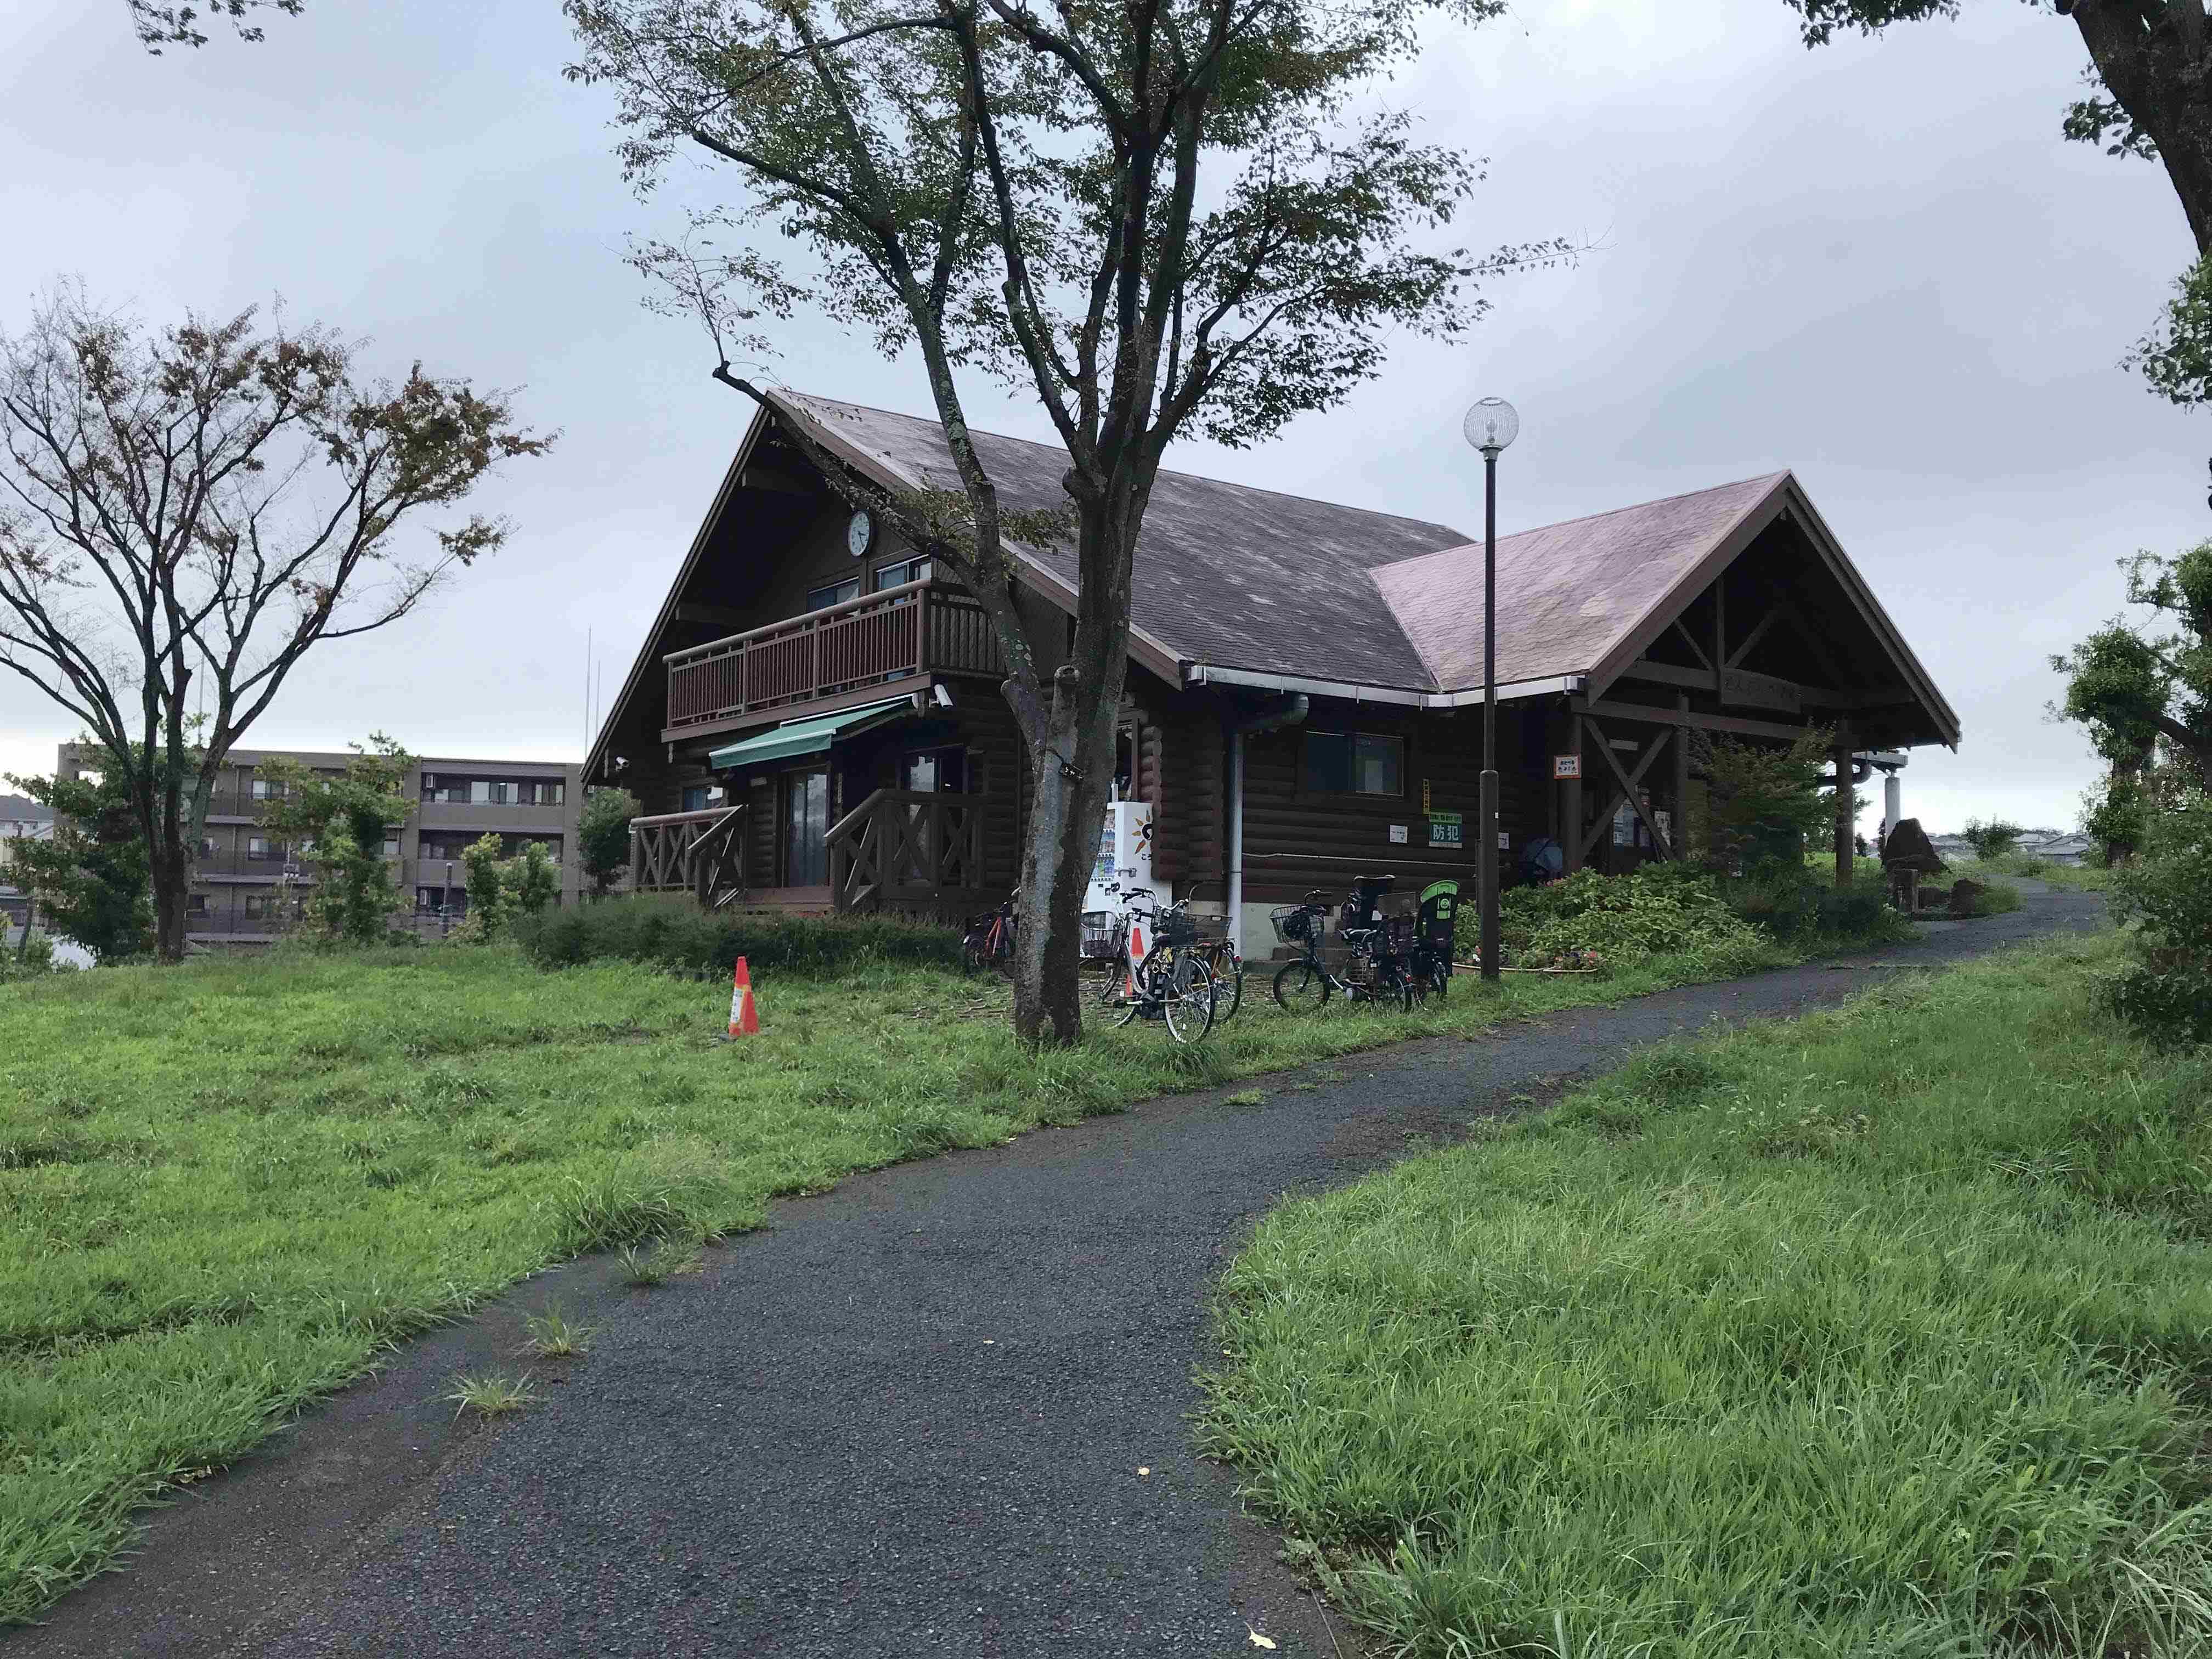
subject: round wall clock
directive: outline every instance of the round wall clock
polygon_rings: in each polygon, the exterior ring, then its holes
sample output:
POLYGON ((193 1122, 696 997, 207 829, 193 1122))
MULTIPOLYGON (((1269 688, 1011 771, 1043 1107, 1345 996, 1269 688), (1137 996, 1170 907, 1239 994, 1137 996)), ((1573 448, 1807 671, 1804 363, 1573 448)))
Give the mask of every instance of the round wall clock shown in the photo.
POLYGON ((872 514, 864 508, 854 512, 848 522, 848 550, 853 557, 858 558, 865 556, 872 545, 875 532, 875 525, 872 514))

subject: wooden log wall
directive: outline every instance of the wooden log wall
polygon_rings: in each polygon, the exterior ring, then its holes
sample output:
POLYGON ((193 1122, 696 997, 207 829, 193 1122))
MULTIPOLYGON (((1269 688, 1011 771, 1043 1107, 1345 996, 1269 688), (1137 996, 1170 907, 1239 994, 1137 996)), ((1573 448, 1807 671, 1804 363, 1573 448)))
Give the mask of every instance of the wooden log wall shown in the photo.
MULTIPOLYGON (((1443 715, 1395 708, 1315 699, 1304 724, 1254 735, 1246 741, 1245 893, 1248 903, 1284 903, 1316 887, 1342 893, 1357 876, 1385 872, 1398 875, 1400 891, 1416 891, 1429 880, 1450 877, 1471 884, 1477 878, 1476 844, 1482 721, 1479 708, 1443 715), (1406 742, 1401 793, 1393 797, 1314 793, 1304 788, 1302 759, 1309 732, 1368 732, 1399 736, 1406 742), (1426 781, 1428 810, 1462 815, 1462 846, 1432 846, 1422 793, 1426 781), (1389 840, 1393 823, 1407 827, 1404 844, 1389 840)), ((1536 769, 1549 766, 1542 752, 1540 710, 1533 721, 1525 705, 1505 704, 1498 711, 1500 824, 1512 839, 1500 862, 1507 883, 1516 878, 1520 849, 1547 828, 1550 798, 1536 769)))

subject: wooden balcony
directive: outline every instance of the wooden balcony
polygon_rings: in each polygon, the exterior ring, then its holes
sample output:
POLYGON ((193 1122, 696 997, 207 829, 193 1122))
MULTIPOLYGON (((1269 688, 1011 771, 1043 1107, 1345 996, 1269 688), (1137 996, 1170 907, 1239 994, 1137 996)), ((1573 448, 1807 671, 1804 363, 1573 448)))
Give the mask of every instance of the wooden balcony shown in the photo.
POLYGON ((1004 655, 988 618, 974 599, 928 577, 665 656, 668 677, 667 739, 744 720, 763 711, 800 712, 805 705, 852 696, 902 679, 942 673, 1004 678, 1004 655))

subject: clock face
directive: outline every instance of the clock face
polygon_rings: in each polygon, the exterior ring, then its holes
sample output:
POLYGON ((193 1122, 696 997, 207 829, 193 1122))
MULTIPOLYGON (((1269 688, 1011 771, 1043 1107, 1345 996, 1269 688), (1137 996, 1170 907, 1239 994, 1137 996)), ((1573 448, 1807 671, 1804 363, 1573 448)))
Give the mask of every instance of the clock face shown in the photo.
POLYGON ((855 558, 866 556, 872 541, 875 526, 872 516, 865 508, 854 511, 848 522, 848 550, 855 558))

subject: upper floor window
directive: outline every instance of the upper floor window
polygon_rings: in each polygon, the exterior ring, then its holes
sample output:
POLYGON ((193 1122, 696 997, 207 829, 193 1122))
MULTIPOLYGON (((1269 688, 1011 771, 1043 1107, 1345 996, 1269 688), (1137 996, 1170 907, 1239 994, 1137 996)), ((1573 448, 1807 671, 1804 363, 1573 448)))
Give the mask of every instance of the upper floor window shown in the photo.
POLYGON ((387 835, 383 841, 382 856, 389 860, 398 859, 401 854, 401 838, 395 835, 387 835))
POLYGON ((277 799, 285 798, 288 792, 282 783, 273 780, 257 777, 252 780, 250 787, 250 798, 257 799, 277 799))
POLYGON ((422 779, 422 797, 423 801, 475 805, 562 805, 565 799, 565 781, 555 780, 490 778, 425 773, 422 779))
POLYGON ((873 587, 877 591, 928 578, 932 574, 932 562, 924 556, 878 566, 874 574, 873 587))
POLYGON ((812 588, 806 594, 805 608, 809 612, 823 609, 859 597, 860 581, 854 578, 812 588))
POLYGON ((1405 739, 1399 736, 1364 732, 1332 732, 1308 731, 1304 733, 1302 786, 1309 793, 1403 796, 1405 739))
POLYGON ((687 812, 704 811, 712 806, 720 805, 724 802, 725 792, 720 786, 697 785, 686 787, 682 794, 682 810, 687 812))
POLYGON ((247 857, 255 860, 276 860, 284 857, 282 843, 273 842, 270 838, 260 836, 252 836, 247 838, 247 857))

